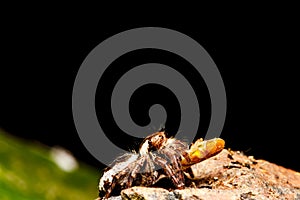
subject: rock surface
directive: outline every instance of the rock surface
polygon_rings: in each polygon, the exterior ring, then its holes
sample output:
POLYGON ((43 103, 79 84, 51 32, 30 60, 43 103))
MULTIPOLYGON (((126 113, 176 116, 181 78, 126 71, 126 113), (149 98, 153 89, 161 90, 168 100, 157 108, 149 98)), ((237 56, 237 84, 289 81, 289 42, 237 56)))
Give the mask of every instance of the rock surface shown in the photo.
POLYGON ((300 200, 300 173, 277 165, 264 160, 257 160, 250 156, 246 156, 239 152, 231 151, 225 149, 217 155, 192 166, 186 175, 188 176, 193 180, 186 180, 186 189, 180 190, 168 190, 163 188, 145 187, 134 187, 126 189, 121 192, 121 196, 109 198, 111 200, 115 199, 136 200, 152 200, 156 199, 165 200, 176 200, 199 199, 205 200, 222 199, 226 200, 237 199, 241 200, 272 199, 293 199, 300 200))

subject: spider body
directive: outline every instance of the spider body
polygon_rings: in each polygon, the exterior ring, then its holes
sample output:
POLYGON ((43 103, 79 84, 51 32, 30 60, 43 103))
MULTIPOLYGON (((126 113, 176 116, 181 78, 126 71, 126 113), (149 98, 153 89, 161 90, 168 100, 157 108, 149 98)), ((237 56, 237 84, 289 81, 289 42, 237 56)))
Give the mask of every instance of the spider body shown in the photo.
POLYGON ((139 153, 128 153, 121 156, 114 161, 109 168, 105 169, 104 173, 99 182, 99 198, 107 198, 114 194, 118 194, 121 190, 135 185, 144 186, 150 186, 155 184, 159 180, 164 177, 170 178, 176 188, 181 189, 185 188, 185 181, 184 170, 192 165, 200 161, 216 154, 224 148, 224 140, 217 138, 212 140, 204 141, 201 138, 189 147, 186 143, 174 138, 167 138, 164 131, 151 134, 141 142, 139 153))

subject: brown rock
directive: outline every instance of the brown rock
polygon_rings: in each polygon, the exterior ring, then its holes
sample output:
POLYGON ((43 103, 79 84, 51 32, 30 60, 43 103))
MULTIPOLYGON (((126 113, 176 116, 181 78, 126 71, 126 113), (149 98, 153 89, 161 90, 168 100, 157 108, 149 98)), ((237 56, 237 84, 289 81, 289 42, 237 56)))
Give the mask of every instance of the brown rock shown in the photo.
POLYGON ((266 199, 300 199, 300 173, 277 165, 264 160, 257 160, 250 156, 246 156, 239 152, 224 150, 217 155, 192 166, 190 170, 185 174, 193 180, 186 179, 186 189, 169 191, 162 188, 133 187, 122 191, 121 195, 122 199, 135 199, 152 200, 156 199, 167 200, 177 200, 198 199, 207 200, 218 199, 223 200, 236 199, 243 200, 266 199))
POLYGON ((168 190, 161 188, 142 187, 134 187, 123 190, 121 193, 121 196, 123 200, 149 200, 164 199, 168 199, 169 192, 168 191, 168 190))

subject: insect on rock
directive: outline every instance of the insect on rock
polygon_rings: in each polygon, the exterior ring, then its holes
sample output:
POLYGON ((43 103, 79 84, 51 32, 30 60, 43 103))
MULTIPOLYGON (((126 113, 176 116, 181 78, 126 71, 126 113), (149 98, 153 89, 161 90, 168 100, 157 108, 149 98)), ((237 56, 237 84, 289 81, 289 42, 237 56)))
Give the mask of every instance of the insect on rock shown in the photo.
POLYGON ((138 153, 127 153, 117 158, 109 167, 105 169, 103 174, 99 182, 99 198, 107 198, 113 195, 119 195, 121 190, 133 186, 150 186, 155 184, 162 178, 166 177, 172 180, 174 186, 178 189, 183 189, 185 186, 185 170, 191 166, 219 153, 225 147, 225 140, 218 138, 207 140, 199 139, 189 147, 188 144, 175 138, 167 138, 165 131, 161 131, 152 134, 146 137, 141 144, 138 153))

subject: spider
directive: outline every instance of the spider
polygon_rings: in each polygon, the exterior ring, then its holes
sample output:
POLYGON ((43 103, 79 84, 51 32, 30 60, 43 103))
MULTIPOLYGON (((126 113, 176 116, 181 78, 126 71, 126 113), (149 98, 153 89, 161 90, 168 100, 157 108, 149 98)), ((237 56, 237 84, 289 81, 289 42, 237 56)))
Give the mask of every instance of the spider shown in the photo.
POLYGON ((181 141, 175 138, 167 138, 165 131, 159 131, 146 137, 141 144, 138 153, 127 153, 117 158, 109 167, 105 169, 103 174, 99 182, 99 197, 103 199, 108 198, 113 195, 118 195, 122 189, 128 188, 132 186, 149 186, 153 185, 163 178, 166 177, 172 180, 173 185, 178 189, 183 189, 185 186, 185 170, 192 165, 210 157, 218 153, 223 149, 225 144, 224 140, 217 138, 205 141, 199 139, 189 147, 187 143, 181 141))

